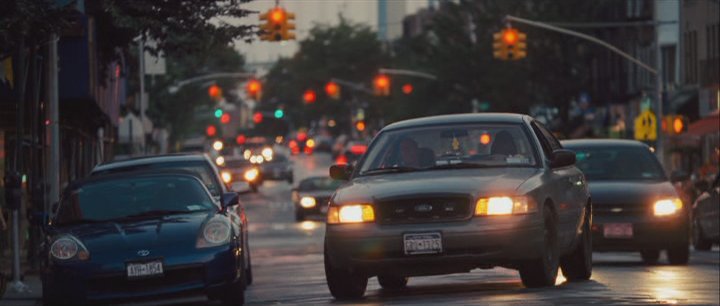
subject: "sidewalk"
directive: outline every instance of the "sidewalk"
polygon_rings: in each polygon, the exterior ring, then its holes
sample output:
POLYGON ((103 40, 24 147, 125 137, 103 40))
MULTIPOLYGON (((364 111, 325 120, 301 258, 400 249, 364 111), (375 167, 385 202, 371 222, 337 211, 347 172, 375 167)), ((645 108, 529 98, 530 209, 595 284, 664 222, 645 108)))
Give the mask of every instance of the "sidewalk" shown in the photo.
POLYGON ((18 306, 41 305, 42 293, 42 284, 39 275, 35 274, 26 274, 23 283, 29 287, 30 292, 16 293, 11 286, 10 282, 5 293, 0 300, 0 306, 18 306))

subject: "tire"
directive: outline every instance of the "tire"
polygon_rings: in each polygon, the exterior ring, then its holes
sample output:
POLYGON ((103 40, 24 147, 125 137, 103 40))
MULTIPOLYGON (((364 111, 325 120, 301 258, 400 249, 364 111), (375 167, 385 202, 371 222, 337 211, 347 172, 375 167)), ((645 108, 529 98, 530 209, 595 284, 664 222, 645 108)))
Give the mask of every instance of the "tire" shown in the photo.
POLYGON ((393 275, 379 275, 377 278, 380 285, 383 289, 393 290, 397 290, 406 288, 408 281, 408 277, 393 275))
POLYGON ((686 265, 689 260, 689 248, 686 244, 682 246, 674 247, 666 250, 669 263, 672 265, 686 265))
POLYGON ((324 262, 327 285, 333 297, 338 300, 349 300, 358 299, 362 297, 367 289, 368 277, 357 272, 353 272, 333 266, 328 258, 327 251, 324 254, 324 262))
POLYGON ((589 280, 592 274, 592 235, 590 231, 590 220, 589 215, 585 220, 579 242, 572 252, 562 257, 560 261, 560 265, 562 269, 563 274, 568 281, 576 281, 589 280))
POLYGON ((553 212, 549 206, 545 205, 543 210, 544 230, 544 244, 541 258, 522 263, 519 270, 524 287, 533 288, 552 286, 555 284, 559 267, 557 222, 553 212))
POLYGON ((708 240, 704 235, 704 233, 697 218, 693 217, 692 238, 692 243, 695 250, 702 251, 709 251, 712 247, 712 241, 708 240))
MULTIPOLYGON (((223 305, 232 306, 236 306, 243 305, 245 300, 246 278, 241 276, 238 281, 230 286, 230 289, 225 291, 220 297, 223 305)), ((241 261, 241 268, 238 270, 245 271, 244 262, 245 261, 241 261)))
POLYGON ((658 260, 659 260, 660 252, 659 250, 647 249, 649 250, 641 250, 640 253, 643 263, 647 265, 653 265, 657 264, 658 260))

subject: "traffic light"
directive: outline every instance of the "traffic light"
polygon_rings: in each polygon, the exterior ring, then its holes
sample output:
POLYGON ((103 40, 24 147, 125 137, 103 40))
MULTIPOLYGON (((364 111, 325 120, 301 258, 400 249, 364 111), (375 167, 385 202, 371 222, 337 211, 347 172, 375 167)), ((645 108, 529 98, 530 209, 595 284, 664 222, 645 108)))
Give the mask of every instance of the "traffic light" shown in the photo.
POLYGON ((219 100, 222 96, 222 91, 220 87, 218 85, 214 84, 209 87, 208 88, 208 94, 212 100, 219 100))
POLYGON ((245 135, 241 134, 236 137, 236 143, 239 145, 244 145, 246 141, 247 140, 245 135))
POLYGON ((315 102, 317 98, 317 96, 314 90, 309 89, 305 91, 303 95, 303 99, 306 104, 310 104, 315 102))
POLYGON ((262 95, 262 85, 259 80, 253 79, 246 84, 246 90, 248 97, 249 97, 254 100, 259 101, 262 95))
POLYGON ((263 117, 262 113, 258 112, 255 112, 253 116, 253 121, 255 124, 259 124, 263 121, 263 117))
POLYGON ((219 119, 220 118, 223 116, 223 110, 221 108, 217 108, 214 112, 214 116, 219 119))
POLYGON ((366 126, 365 122, 362 120, 360 120, 356 122, 355 127, 357 131, 361 132, 365 130, 366 126))
POLYGON ((284 117, 284 113, 283 109, 276 109, 274 113, 274 117, 278 119, 280 119, 284 117))
POLYGON ((411 94, 413 92, 414 88, 411 83, 407 83, 402 86, 402 92, 407 95, 411 94))
POLYGON ((673 135, 679 135, 687 131, 688 123, 688 118, 682 115, 668 115, 663 118, 662 125, 662 129, 666 134, 673 135))
POLYGON ((260 20, 266 22, 260 26, 262 33, 260 37, 262 41, 279 41, 295 39, 295 34, 291 31, 295 29, 295 24, 289 21, 296 19, 293 13, 288 12, 283 8, 279 7, 275 7, 260 15, 260 20))
POLYGON ((340 97, 340 86, 336 83, 331 81, 327 83, 325 87, 325 91, 328 97, 334 100, 338 100, 340 97))
POLYGON ((208 137, 212 137, 216 135, 217 134, 217 130, 215 126, 213 125, 208 125, 206 129, 206 134, 208 137))
POLYGON ((527 55, 526 48, 527 50, 526 38, 527 38, 526 34, 519 31, 513 28, 507 28, 499 32, 493 34, 494 41, 493 42, 493 56, 498 59, 505 60, 518 60, 526 57, 527 55))
POLYGON ((386 75, 381 74, 381 75, 376 76, 373 82, 375 95, 380 96, 389 96, 390 94, 390 89, 391 83, 389 77, 386 75))
POLYGON ((226 124, 230 123, 231 119, 230 115, 226 113, 221 116, 220 121, 222 124, 226 124))

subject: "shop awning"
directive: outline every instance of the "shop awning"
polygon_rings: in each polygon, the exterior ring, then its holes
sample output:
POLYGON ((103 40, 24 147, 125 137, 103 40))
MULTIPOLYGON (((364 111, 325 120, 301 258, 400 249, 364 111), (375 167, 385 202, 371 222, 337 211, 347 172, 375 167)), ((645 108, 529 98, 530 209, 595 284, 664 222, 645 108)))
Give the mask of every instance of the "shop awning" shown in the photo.
POLYGON ((694 136, 703 136, 709 134, 720 133, 720 113, 717 109, 715 112, 690 124, 688 128, 687 134, 694 136))

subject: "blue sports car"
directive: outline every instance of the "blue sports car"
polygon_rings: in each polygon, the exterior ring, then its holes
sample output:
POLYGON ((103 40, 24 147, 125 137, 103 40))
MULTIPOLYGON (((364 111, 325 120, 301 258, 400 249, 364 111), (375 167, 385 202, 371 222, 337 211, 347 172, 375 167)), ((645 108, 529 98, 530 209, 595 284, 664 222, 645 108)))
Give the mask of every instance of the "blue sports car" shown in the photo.
POLYGON ((52 218, 46 226, 46 264, 42 274, 44 305, 100 303, 131 300, 164 298, 168 296, 202 294, 230 305, 243 305, 246 280, 240 218, 229 207, 238 204, 238 193, 225 193, 217 201, 201 181, 192 174, 176 171, 168 172, 156 171, 115 174, 95 177, 74 183, 66 188, 52 218))

